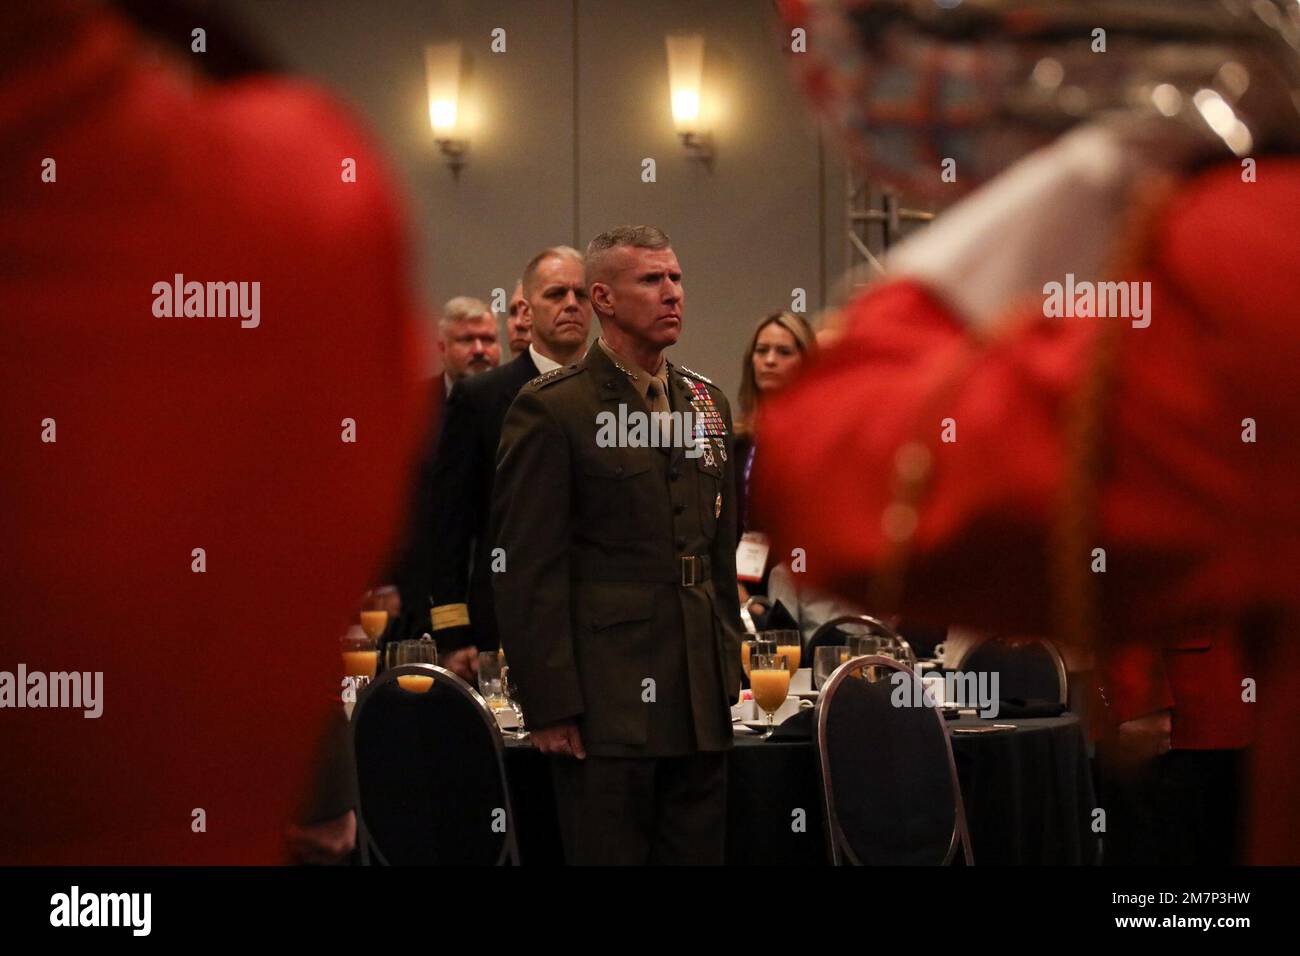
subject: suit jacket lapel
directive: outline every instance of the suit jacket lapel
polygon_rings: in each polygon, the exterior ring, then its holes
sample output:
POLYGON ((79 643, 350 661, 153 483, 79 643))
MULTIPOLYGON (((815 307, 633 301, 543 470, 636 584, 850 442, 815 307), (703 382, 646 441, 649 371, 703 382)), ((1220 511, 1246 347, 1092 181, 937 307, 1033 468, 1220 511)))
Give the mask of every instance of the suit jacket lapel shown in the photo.
POLYGON ((516 369, 516 389, 520 388, 529 381, 540 374, 532 357, 530 349, 525 349, 512 363, 512 367, 516 369))
POLYGON ((498 430, 510 405, 520 389, 539 374, 529 351, 526 350, 509 363, 510 376, 508 380, 502 380, 502 387, 499 393, 499 412, 497 424, 498 430))

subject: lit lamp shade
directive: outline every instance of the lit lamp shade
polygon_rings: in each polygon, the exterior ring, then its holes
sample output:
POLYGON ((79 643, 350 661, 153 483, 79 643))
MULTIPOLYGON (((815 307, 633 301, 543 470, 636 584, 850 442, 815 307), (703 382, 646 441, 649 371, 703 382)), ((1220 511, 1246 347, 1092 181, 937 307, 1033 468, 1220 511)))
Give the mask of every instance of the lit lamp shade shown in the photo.
POLYGON ((700 132, 700 94, 702 79, 704 52, 704 36, 698 33, 688 34, 670 34, 666 36, 670 92, 674 123, 679 134, 700 132))
POLYGON ((462 49, 459 40, 425 46, 426 81, 431 125, 436 139, 454 139, 457 128, 462 58, 462 49))

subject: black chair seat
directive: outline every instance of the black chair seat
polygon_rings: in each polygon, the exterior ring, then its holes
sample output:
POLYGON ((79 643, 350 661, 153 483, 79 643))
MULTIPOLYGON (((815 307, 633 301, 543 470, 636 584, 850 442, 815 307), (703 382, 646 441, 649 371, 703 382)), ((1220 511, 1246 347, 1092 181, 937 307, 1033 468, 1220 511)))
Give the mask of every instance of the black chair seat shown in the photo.
POLYGON ((1041 638, 1020 638, 994 637, 976 644, 965 653, 956 669, 968 673, 996 673, 998 677, 998 696, 1007 701, 1053 701, 1064 705, 1068 699, 1068 679, 1065 666, 1060 654, 1051 642, 1041 638))
POLYGON ((871 865, 931 865, 952 862, 960 844, 967 864, 972 863, 961 795, 947 729, 939 710, 919 705, 921 685, 915 674, 888 657, 872 656, 853 659, 837 670, 823 690, 817 705, 817 747, 831 861, 871 865))
POLYGON ((362 693, 353 713, 353 734, 359 786, 359 823, 364 833, 363 854, 372 849, 378 861, 394 865, 495 865, 510 859, 517 862, 500 735, 491 713, 470 688, 451 673, 429 665, 405 665, 385 673, 362 693), (397 676, 432 676, 433 684, 423 693, 411 693, 398 685, 397 676))

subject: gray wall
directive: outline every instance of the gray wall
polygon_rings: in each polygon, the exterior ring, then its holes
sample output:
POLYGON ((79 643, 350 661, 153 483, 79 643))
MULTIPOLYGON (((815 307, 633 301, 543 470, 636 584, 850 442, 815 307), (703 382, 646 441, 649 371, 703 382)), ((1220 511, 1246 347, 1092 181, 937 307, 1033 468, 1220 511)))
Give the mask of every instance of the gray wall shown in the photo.
POLYGON ((582 248, 593 235, 614 225, 649 221, 668 231, 683 266, 686 292, 685 330, 672 358, 710 376, 734 397, 739 381, 741 352, 760 314, 789 306, 793 287, 807 289, 809 314, 821 307, 843 265, 843 176, 790 81, 771 4, 762 0, 453 0, 239 0, 232 9, 286 65, 324 83, 350 102, 382 142, 409 201, 420 290, 433 305, 459 293, 487 297, 495 286, 510 288, 530 255, 547 244, 568 243, 582 248), (433 143, 425 98, 423 45, 451 38, 462 39, 470 62, 463 98, 476 115, 467 165, 455 180, 433 143), (706 35, 705 109, 712 113, 716 155, 711 171, 688 159, 675 136, 670 115, 664 34, 693 29, 706 35), (489 35, 496 26, 507 30, 507 52, 492 54, 489 35), (657 183, 642 183, 641 162, 656 159, 657 183))

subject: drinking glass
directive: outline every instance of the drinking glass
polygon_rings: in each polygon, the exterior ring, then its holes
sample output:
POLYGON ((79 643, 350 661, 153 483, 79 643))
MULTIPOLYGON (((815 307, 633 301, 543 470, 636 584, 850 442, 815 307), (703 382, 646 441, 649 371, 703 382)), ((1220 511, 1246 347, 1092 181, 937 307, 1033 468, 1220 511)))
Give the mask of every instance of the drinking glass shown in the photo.
POLYGON ((907 640, 900 639, 895 645, 896 650, 895 659, 905 666, 909 671, 916 673, 918 664, 917 655, 907 640))
POLYGON ((750 677, 754 701, 766 717, 767 730, 761 739, 765 740, 771 737, 775 729, 774 714, 784 703, 788 695, 790 679, 790 673, 784 654, 760 654, 752 657, 750 677))
POLYGON ((357 694, 375 677, 378 653, 374 640, 356 628, 352 628, 340 639, 344 679, 344 700, 354 702, 357 694))
POLYGON ((837 668, 849 659, 849 648, 844 645, 824 645, 814 649, 813 676, 813 689, 818 689, 823 686, 837 668))
MULTIPOLYGON (((427 664, 436 665, 438 660, 436 646, 430 635, 426 634, 420 640, 407 640, 389 643, 386 661, 390 666, 399 666, 407 664, 427 664)), ((398 684, 408 692, 421 693, 428 691, 433 683, 433 676, 411 674, 398 675, 398 684)))
POLYGON ((523 740, 529 735, 525 728, 522 708, 518 695, 518 689, 512 678, 510 666, 503 664, 501 668, 501 689, 516 719, 517 725, 516 729, 511 736, 513 740, 523 740))
POLYGON ((389 617, 388 610, 362 610, 360 614, 360 622, 362 628, 372 641, 377 641, 387 628, 389 617))
POLYGON ((867 633, 867 634, 850 635, 848 646, 849 654, 851 658, 878 654, 882 643, 880 636, 875 634, 867 633))
POLYGON ((477 682, 479 691, 494 715, 511 707, 502 686, 502 676, 504 657, 499 651, 481 651, 478 656, 477 682))
POLYGON ((760 637, 775 644, 775 653, 785 656, 789 672, 792 678, 800 666, 802 644, 800 632, 796 629, 760 631, 760 637))
POLYGON ((909 645, 906 641, 887 637, 879 638, 879 645, 874 654, 888 658, 897 662, 910 670, 915 671, 916 663, 916 658, 909 645))
POLYGON ((752 657, 756 654, 773 654, 777 652, 775 642, 759 636, 755 638, 747 639, 742 642, 741 651, 742 665, 746 678, 750 676, 751 663, 752 657))

